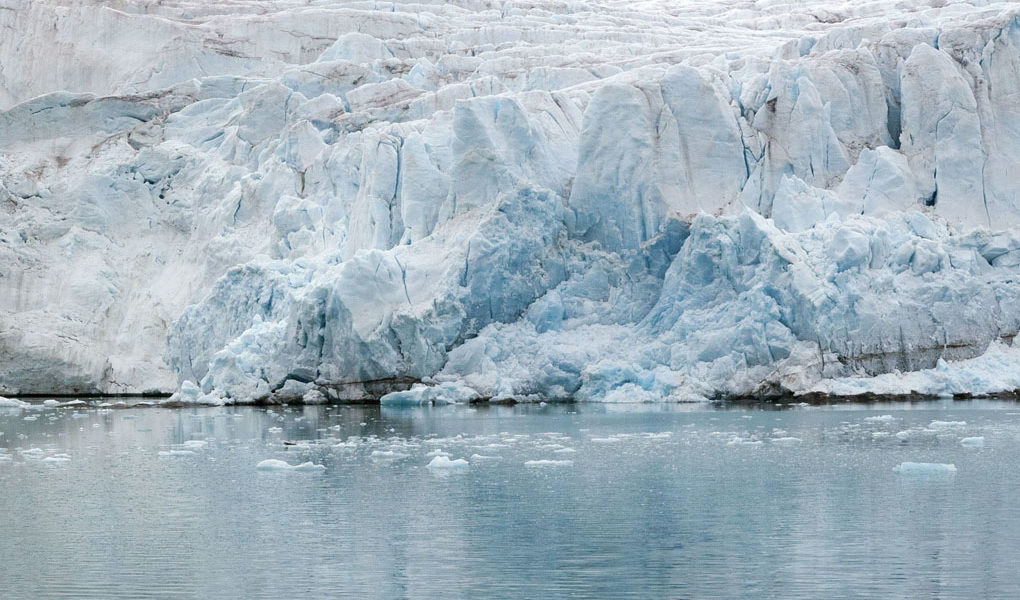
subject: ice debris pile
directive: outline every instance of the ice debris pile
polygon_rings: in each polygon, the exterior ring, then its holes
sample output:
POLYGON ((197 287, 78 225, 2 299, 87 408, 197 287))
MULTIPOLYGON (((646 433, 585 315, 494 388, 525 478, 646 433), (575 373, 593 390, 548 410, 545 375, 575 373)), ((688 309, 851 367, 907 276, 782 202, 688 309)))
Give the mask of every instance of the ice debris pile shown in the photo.
MULTIPOLYGON (((0 25, 20 33, 0 43, 0 393, 180 391, 177 401, 327 400, 381 397, 392 403, 455 402, 476 398, 569 398, 606 401, 677 400, 780 391, 869 389, 869 375, 940 372, 986 351, 1005 361, 1020 324, 1020 183, 1014 173, 1020 158, 1020 25, 1016 4, 979 1, 878 3, 770 2, 394 2, 253 0, 249 2, 42 0, 0 12, 0 25)), ((950 392, 990 391, 976 375, 950 392)))

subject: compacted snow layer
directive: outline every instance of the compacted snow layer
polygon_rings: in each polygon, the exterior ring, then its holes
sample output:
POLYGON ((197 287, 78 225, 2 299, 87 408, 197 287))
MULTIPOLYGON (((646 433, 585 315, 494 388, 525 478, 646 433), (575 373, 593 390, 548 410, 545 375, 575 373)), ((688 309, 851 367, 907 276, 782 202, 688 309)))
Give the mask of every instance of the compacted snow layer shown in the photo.
POLYGON ((1020 182, 1013 172, 1020 159, 1020 25, 1015 4, 989 2, 492 2, 416 3, 142 0, 1 2, 0 25, 19 33, 0 42, 0 393, 177 391, 173 402, 321 401, 373 397, 394 404, 461 402, 478 398, 567 398, 623 402, 901 385, 917 391, 985 393, 1017 385, 975 373, 945 381, 946 364, 982 355, 998 360, 1020 327, 1020 182))

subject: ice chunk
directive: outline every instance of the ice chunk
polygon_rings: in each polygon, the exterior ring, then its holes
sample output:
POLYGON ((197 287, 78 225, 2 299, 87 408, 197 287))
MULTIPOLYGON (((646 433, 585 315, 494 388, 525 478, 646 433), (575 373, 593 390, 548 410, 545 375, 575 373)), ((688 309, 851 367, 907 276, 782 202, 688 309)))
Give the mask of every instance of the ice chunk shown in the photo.
POLYGON ((524 465, 528 467, 546 467, 567 466, 571 466, 575 463, 571 460, 559 460, 541 459, 539 460, 529 460, 524 462, 524 465))
POLYGON ((157 454, 162 457, 186 457, 195 456, 196 454, 195 450, 177 449, 172 449, 168 451, 161 451, 157 454))
POLYGON ((439 405, 462 403, 470 401, 479 397, 478 393, 471 388, 455 383, 443 383, 436 386, 431 386, 416 384, 409 390, 389 393, 381 397, 380 403, 385 406, 413 406, 430 404, 439 405))
POLYGON ((977 448, 984 447, 985 443, 985 438, 982 436, 977 436, 973 437, 965 437, 960 440, 960 444, 965 447, 977 448))
POLYGON ((31 406, 27 402, 16 399, 7 398, 0 395, 0 408, 25 408, 31 406))
POLYGON ((320 464, 315 464, 309 461, 296 465, 292 465, 283 460, 275 459, 267 459, 260 462, 256 465, 256 469, 262 471, 281 471, 304 472, 318 472, 325 471, 326 467, 320 464))
POLYGON ((427 469, 459 469, 469 467, 469 462, 462 458, 452 460, 445 456, 435 456, 427 465, 427 469))
POLYGON ((871 416, 864 419, 865 422, 876 423, 891 423, 896 421, 896 418, 891 415, 878 415, 876 416, 871 416))
POLYGON ((945 475, 954 474, 958 470, 954 464, 929 463, 909 462, 903 462, 893 469, 897 473, 905 475, 915 475, 919 476, 936 475, 945 475))
POLYGON ((409 455, 393 450, 376 450, 371 453, 370 458, 377 460, 398 460, 406 457, 409 455))

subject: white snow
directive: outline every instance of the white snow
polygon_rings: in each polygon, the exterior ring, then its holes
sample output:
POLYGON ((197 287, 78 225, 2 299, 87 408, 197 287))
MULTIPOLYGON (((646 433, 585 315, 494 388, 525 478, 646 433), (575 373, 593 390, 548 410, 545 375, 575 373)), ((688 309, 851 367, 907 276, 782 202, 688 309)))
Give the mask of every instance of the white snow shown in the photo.
POLYGON ((444 3, 150 1, 38 0, 0 14, 0 56, 0 344, 0 393, 174 391, 169 403, 215 405, 256 400, 318 402, 381 396, 387 405, 462 403, 478 399, 573 399, 612 402, 689 401, 775 389, 832 393, 990 393, 1020 388, 1020 351, 1008 346, 1020 327, 1020 181, 1012 174, 1020 160, 1020 24, 1016 3, 779 1, 444 3))
POLYGON ((282 471, 305 472, 317 472, 324 471, 326 467, 320 464, 315 464, 311 462, 304 462, 296 465, 292 465, 283 460, 275 459, 267 459, 260 462, 256 465, 256 469, 262 471, 282 471))

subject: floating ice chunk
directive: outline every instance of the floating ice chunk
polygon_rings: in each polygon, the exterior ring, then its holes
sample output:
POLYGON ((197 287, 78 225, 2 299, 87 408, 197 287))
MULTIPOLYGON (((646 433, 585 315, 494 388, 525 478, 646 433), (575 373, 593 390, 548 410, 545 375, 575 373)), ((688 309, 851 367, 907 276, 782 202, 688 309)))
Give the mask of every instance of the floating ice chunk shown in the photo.
POLYGON ((409 455, 391 450, 376 450, 371 453, 371 458, 379 460, 395 460, 407 457, 409 455))
POLYGON ((984 447, 985 443, 985 438, 982 436, 976 436, 974 437, 965 437, 960 440, 960 444, 965 447, 970 447, 975 448, 984 447))
POLYGON ((43 402, 43 406, 48 407, 54 407, 59 406, 60 402, 54 399, 48 399, 43 402))
POLYGON ((877 416, 866 417, 864 420, 865 422, 880 423, 889 422, 893 422, 897 419, 891 415, 881 415, 877 416))
POLYGON ((45 463, 54 464, 65 463, 70 461, 70 457, 66 455, 54 455, 42 459, 40 462, 45 463))
POLYGON ((284 471, 307 472, 316 472, 323 471, 327 468, 323 465, 306 462, 296 465, 292 465, 283 460, 275 459, 267 459, 260 462, 256 465, 256 469, 262 471, 284 471))
POLYGON ((206 447, 208 443, 206 440, 189 440, 180 444, 186 448, 193 449, 202 449, 206 447))
POLYGON ((486 461, 493 461, 500 460, 500 457, 496 456, 483 455, 479 454, 472 454, 470 458, 473 462, 486 461))
POLYGON ((802 439, 795 437, 778 437, 771 440, 772 443, 778 445, 796 445, 802 443, 802 439))
POLYGON ((897 473, 908 475, 944 475, 956 473, 957 469, 954 464, 931 463, 908 462, 903 462, 893 469, 897 473))
POLYGON ((613 436, 614 437, 594 437, 590 439, 590 442, 603 444, 614 443, 622 442, 622 438, 613 436))
POLYGON ((469 462, 463 458, 451 460, 446 456, 436 456, 428 463, 427 468, 432 469, 454 469, 465 468, 469 466, 469 462))
POLYGON ((553 460, 546 459, 542 460, 533 460, 525 461, 524 465, 528 467, 562 466, 571 466, 575 463, 571 460, 553 460))
POLYGON ((561 454, 567 454, 576 453, 576 450, 572 448, 567 447, 559 449, 555 450, 554 449, 554 453, 561 454))
POLYGON ((182 450, 172 449, 168 451, 161 451, 157 454, 162 457, 184 457, 197 455, 195 451, 189 450, 182 450))
POLYGON ((929 429, 938 430, 953 429, 963 427, 967 425, 966 421, 945 421, 933 420, 928 427, 929 429))
POLYGON ((19 452, 23 457, 31 459, 38 459, 43 457, 45 453, 41 448, 32 448, 25 450, 20 450, 19 452))
POLYGON ((30 406, 29 402, 25 402, 20 400, 8 398, 0 396, 0 408, 26 408, 30 406))

